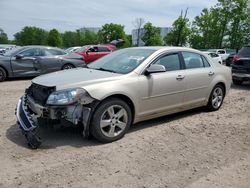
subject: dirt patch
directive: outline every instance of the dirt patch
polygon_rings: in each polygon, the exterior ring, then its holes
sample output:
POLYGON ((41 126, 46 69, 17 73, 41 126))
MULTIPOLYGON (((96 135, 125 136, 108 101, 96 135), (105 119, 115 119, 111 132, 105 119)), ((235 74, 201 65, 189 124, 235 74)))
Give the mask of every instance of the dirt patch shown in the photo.
POLYGON ((224 104, 218 112, 207 112, 202 109, 197 109, 140 123, 133 126, 123 139, 109 144, 100 144, 94 140, 84 140, 76 129, 61 129, 45 131, 46 138, 41 148, 37 150, 31 150, 26 146, 26 142, 15 122, 14 110, 19 97, 24 93, 25 88, 30 85, 30 80, 19 80, 0 83, 0 168, 0 187, 191 187, 199 188, 208 187, 243 187, 248 188, 250 184, 250 84, 236 87, 234 85, 225 99, 224 104))

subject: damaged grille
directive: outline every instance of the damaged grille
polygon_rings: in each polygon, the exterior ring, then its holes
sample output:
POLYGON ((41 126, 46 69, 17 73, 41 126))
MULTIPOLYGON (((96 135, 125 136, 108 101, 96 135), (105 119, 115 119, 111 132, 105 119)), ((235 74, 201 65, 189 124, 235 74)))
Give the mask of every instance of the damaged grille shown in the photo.
POLYGON ((43 106, 45 105, 48 98, 50 94, 54 91, 55 91, 55 87, 48 87, 32 83, 32 85, 26 90, 26 94, 31 97, 32 97, 35 102, 43 106))

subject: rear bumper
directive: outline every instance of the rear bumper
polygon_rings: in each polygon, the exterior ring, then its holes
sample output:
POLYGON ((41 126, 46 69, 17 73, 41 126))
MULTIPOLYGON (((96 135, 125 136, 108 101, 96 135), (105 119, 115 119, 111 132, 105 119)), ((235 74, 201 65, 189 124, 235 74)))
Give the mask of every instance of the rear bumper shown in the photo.
POLYGON ((246 81, 250 81, 250 72, 249 74, 245 73, 233 73, 232 76, 234 80, 246 81))

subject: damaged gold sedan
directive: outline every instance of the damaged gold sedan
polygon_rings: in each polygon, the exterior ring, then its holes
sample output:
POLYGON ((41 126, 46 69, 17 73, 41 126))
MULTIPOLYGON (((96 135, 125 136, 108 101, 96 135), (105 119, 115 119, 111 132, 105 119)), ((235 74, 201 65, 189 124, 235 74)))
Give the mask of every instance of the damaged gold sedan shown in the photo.
POLYGON ((82 68, 56 72, 38 77, 32 80, 32 84, 18 102, 16 112, 17 121, 32 148, 36 148, 40 146, 41 140, 38 134, 39 126, 37 119, 55 120, 62 123, 67 121, 73 126, 81 126, 83 129, 83 136, 87 137, 91 134, 98 140, 102 142, 111 142, 119 139, 123 137, 129 128, 131 124, 150 119, 186 110, 202 106, 206 106, 210 110, 216 111, 221 107, 223 100, 229 89, 231 84, 231 69, 215 62, 201 52, 190 48, 170 47, 140 47, 138 48, 130 48, 119 50, 96 61, 91 64, 86 68, 82 68))

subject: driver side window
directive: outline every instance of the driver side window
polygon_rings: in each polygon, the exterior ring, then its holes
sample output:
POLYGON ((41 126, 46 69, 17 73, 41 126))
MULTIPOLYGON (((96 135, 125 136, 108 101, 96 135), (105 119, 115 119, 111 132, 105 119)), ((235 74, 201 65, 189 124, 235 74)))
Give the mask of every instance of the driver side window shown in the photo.
POLYGON ((181 68, 179 57, 180 56, 176 53, 177 54, 171 54, 160 57, 155 63, 156 64, 163 65, 165 67, 166 71, 171 71, 180 70, 181 68))
POLYGON ((25 57, 29 57, 40 56, 41 55, 40 50, 41 49, 28 49, 24 51, 23 51, 20 53, 19 54, 24 56, 25 57))

